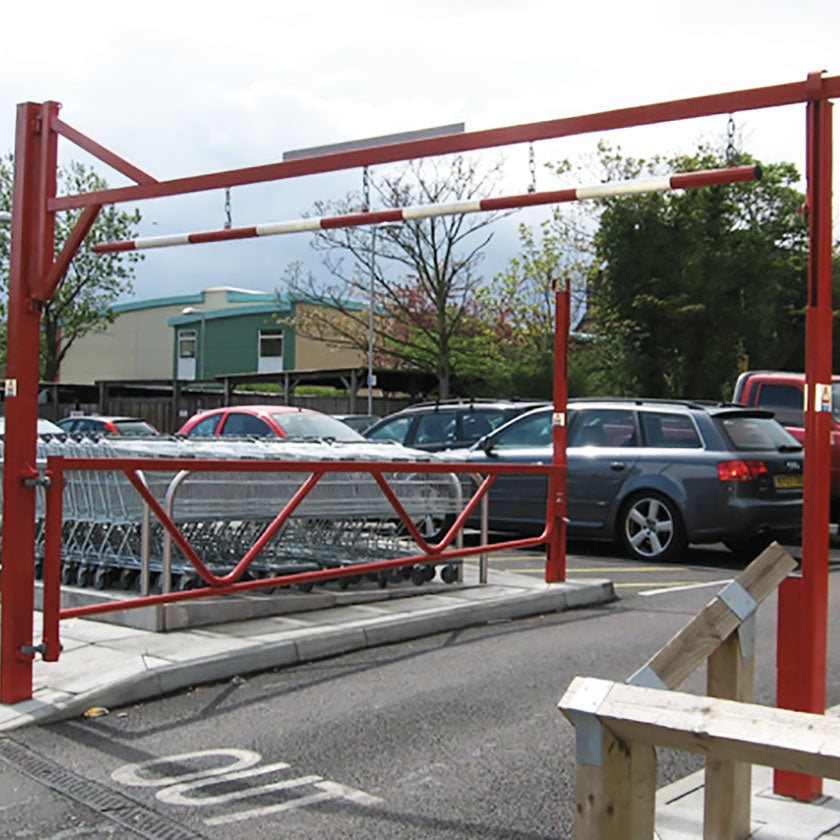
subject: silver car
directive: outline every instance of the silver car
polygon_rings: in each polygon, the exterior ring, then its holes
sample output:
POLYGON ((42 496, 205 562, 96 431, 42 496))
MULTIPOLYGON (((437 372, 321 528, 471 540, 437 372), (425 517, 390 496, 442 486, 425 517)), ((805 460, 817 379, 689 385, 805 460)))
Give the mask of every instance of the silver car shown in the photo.
MULTIPOLYGON (((572 537, 621 541, 631 558, 669 562, 680 557, 689 543, 723 542, 736 553, 758 551, 772 539, 797 541, 801 530, 803 470, 802 446, 768 412, 727 405, 685 401, 630 399, 570 400, 567 452, 568 470, 568 534, 572 537)), ((518 417, 481 439, 471 449, 446 452, 451 459, 492 463, 552 463, 552 408, 541 408, 518 417)), ((490 493, 490 527, 496 530, 538 534, 545 525, 548 479, 533 475, 499 475, 490 493)))

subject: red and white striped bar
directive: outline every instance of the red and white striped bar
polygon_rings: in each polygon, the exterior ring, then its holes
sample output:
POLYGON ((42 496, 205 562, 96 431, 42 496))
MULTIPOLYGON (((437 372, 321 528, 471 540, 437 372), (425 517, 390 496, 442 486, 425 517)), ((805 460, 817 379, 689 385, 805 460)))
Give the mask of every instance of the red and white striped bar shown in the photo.
POLYGON ((656 178, 622 181, 561 190, 409 207, 328 217, 317 217, 270 223, 253 226, 141 238, 97 244, 93 249, 96 253, 108 253, 258 237, 337 228, 342 228, 412 220, 432 217, 491 211, 646 193, 753 181, 761 179, 760 166, 744 166, 673 175, 656 178))

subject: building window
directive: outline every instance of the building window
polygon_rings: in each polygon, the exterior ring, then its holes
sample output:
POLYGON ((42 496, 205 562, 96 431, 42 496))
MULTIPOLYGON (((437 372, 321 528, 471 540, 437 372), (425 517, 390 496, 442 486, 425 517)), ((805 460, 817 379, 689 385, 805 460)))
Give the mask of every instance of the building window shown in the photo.
POLYGON ((197 332, 194 330, 181 330, 178 334, 178 345, 177 378, 184 380, 194 380, 196 377, 196 354, 197 332))
POLYGON ((279 372, 283 370, 283 330, 260 330, 259 337, 258 372, 262 373, 279 372))

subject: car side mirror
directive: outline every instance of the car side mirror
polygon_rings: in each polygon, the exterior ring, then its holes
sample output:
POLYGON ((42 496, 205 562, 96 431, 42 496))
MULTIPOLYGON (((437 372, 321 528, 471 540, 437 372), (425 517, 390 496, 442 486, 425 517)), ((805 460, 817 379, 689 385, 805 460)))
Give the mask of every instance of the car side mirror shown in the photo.
POLYGON ((480 438, 477 445, 479 449, 480 449, 488 455, 491 455, 494 447, 495 442, 492 435, 485 435, 484 437, 480 438))

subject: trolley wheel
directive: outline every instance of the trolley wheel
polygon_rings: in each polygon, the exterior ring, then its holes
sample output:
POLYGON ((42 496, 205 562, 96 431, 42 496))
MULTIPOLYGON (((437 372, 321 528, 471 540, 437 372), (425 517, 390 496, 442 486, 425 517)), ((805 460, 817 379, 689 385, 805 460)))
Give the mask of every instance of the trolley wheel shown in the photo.
POLYGON ((448 564, 441 569, 440 576, 444 583, 451 584, 457 580, 457 567, 451 564, 448 564))
POLYGON ((92 582, 95 589, 100 590, 104 590, 109 588, 112 582, 113 576, 113 570, 104 566, 100 566, 95 571, 92 582))
POLYGON ((412 568, 410 577, 413 583, 419 586, 428 581, 426 569, 422 566, 416 566, 412 568))
MULTIPOLYGON (((384 573, 387 577, 389 581, 396 584, 402 582, 405 578, 405 574, 404 576, 405 568, 393 568, 384 573)), ((410 567, 408 570, 410 575, 410 567)))
POLYGON ((43 576, 43 561, 36 561, 34 567, 34 575, 36 580, 41 580, 43 576))
POLYGON ((150 575, 150 583, 149 588, 150 594, 160 594, 162 591, 162 577, 161 573, 154 573, 150 575))
POLYGON ((81 587, 87 587, 91 584, 94 574, 94 570, 89 564, 80 564, 76 570, 74 585, 81 587))
POLYGON ((139 578, 139 574, 136 570, 130 569, 121 569, 118 575, 116 584, 118 589, 125 591, 130 591, 134 589, 139 578))
POLYGON ((173 590, 182 591, 186 591, 192 589, 197 588, 198 584, 198 577, 194 574, 187 573, 185 574, 179 575, 173 583, 173 590))
POLYGON ((346 578, 351 586, 355 586, 361 584, 363 577, 362 575, 354 575, 346 578))
POLYGON ((296 588, 301 592, 307 593, 312 591, 314 584, 311 582, 301 583, 296 585, 296 588))
POLYGON ((349 576, 344 576, 337 579, 338 587, 342 590, 346 590, 350 587, 351 580, 349 576))
POLYGON ((75 581, 77 564, 69 563, 64 563, 61 570, 61 582, 65 585, 71 585, 75 581))
POLYGON ((389 581, 387 572, 379 572, 376 576, 376 582, 379 588, 386 588, 389 581))

